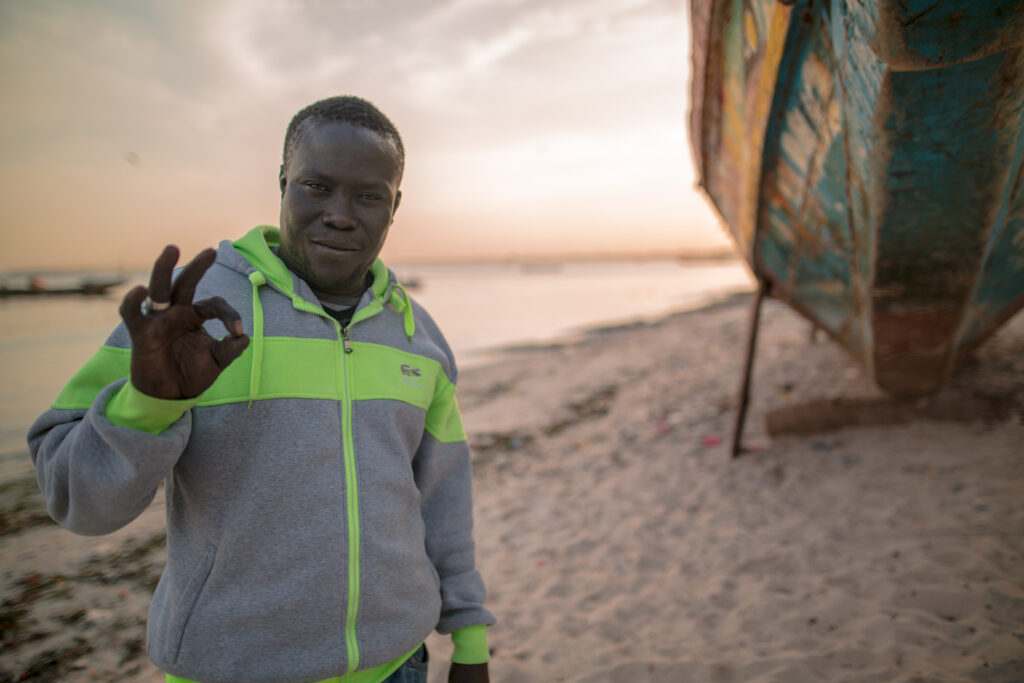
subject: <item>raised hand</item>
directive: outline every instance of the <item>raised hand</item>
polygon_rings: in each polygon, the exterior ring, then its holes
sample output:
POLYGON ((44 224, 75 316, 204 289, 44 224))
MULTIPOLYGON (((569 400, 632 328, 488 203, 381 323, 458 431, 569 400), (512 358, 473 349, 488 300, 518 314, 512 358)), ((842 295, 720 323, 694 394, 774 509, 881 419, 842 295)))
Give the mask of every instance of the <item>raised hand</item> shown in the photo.
POLYGON ((220 296, 193 302, 196 288, 201 278, 215 260, 215 250, 206 249, 186 265, 172 284, 172 273, 179 256, 178 248, 168 245, 154 263, 149 288, 137 286, 126 294, 120 307, 120 313, 131 336, 132 346, 130 369, 132 385, 143 393, 160 399, 180 399, 196 397, 209 388, 224 369, 243 352, 249 342, 238 313, 220 296), (204 330, 203 323, 214 318, 219 319, 230 334, 222 340, 215 339, 204 330), (148 303, 147 310, 143 310, 143 301, 148 303))
POLYGON ((488 665, 486 663, 480 664, 464 664, 452 663, 449 670, 448 683, 489 683, 488 665))

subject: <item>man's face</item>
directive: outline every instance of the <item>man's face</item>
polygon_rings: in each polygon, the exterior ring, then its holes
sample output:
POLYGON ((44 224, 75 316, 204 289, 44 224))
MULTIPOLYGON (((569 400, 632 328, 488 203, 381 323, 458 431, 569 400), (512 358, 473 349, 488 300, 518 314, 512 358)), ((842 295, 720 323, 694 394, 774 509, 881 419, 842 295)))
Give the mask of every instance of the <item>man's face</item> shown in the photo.
POLYGON ((364 292, 366 274, 380 252, 400 201, 400 171, 392 144, 375 132, 346 123, 311 124, 297 139, 287 167, 281 166, 280 181, 282 195, 280 219, 281 237, 279 255, 289 268, 305 280, 322 300, 345 303, 364 292))

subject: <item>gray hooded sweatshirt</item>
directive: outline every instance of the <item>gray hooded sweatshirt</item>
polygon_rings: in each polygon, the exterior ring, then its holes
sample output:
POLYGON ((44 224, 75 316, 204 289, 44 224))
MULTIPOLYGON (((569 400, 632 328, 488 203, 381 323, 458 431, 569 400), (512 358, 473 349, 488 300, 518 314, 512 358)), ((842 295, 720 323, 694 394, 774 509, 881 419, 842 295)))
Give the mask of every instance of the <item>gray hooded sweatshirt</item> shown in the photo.
MULTIPOLYGON (((130 523, 150 504, 161 481, 166 487, 168 561, 150 607, 146 647, 153 662, 165 672, 205 683, 315 681, 385 667, 412 652, 431 631, 474 633, 462 662, 481 661, 479 632, 495 618, 483 605, 484 585, 474 564, 470 456, 455 397, 456 372, 451 351, 431 318, 412 302, 380 260, 371 269, 373 280, 346 329, 324 312, 310 288, 275 256, 278 229, 261 225, 236 242, 221 242, 216 261, 199 284, 196 299, 221 295, 239 312, 251 343, 207 391, 195 399, 167 401, 145 396, 129 383, 130 338, 122 323, 29 431, 29 447, 53 519, 78 534, 107 534, 130 523)), ((227 334, 220 322, 211 320, 206 327, 216 338, 227 334)))

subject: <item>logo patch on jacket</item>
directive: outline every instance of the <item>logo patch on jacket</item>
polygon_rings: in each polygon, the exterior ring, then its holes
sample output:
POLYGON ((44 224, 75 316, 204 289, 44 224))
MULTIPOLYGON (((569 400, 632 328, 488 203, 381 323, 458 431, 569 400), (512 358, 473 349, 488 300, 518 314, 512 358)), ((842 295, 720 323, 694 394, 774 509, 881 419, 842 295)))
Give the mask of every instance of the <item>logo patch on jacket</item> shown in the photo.
POLYGON ((424 386, 421 369, 417 367, 413 367, 403 362, 400 366, 401 382, 407 386, 414 387, 418 390, 423 390, 424 386))

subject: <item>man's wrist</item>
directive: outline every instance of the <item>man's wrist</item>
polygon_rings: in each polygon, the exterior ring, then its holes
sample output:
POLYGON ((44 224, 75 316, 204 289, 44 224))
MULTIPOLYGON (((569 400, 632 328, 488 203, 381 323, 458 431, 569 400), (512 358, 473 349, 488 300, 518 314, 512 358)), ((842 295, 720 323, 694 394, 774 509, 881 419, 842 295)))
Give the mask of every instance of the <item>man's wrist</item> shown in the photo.
POLYGON ((457 630, 451 634, 454 645, 454 650, 451 658, 452 662, 462 664, 480 664, 488 662, 490 657, 487 634, 487 627, 483 625, 474 625, 457 630))
POLYGON ((187 411, 198 403, 198 398, 174 400, 156 398, 138 390, 130 380, 112 395, 105 407, 104 415, 113 424, 143 431, 156 435, 166 430, 187 411))

